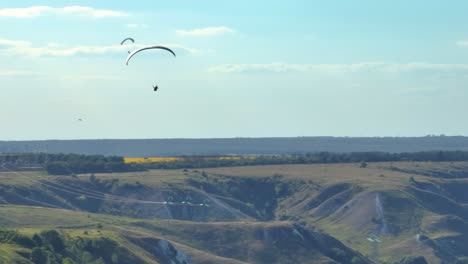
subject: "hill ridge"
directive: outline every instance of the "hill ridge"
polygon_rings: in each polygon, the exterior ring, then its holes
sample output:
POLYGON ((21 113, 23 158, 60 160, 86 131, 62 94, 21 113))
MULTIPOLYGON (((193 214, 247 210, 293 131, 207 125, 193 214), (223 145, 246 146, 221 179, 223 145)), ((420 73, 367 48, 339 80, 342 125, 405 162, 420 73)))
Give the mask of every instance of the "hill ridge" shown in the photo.
POLYGON ((317 152, 325 151, 330 152, 362 152, 375 151, 395 153, 408 152, 431 151, 437 150, 452 151, 457 150, 468 151, 468 137, 460 136, 427 136, 423 137, 294 137, 248 138, 244 137, 234 138, 219 138, 193 139, 189 138, 171 139, 91 139, 69 140, 42 140, 20 141, 0 141, 0 152, 37 152, 91 154, 114 155, 133 157, 152 156, 212 155, 243 155, 254 154, 263 155, 317 152))

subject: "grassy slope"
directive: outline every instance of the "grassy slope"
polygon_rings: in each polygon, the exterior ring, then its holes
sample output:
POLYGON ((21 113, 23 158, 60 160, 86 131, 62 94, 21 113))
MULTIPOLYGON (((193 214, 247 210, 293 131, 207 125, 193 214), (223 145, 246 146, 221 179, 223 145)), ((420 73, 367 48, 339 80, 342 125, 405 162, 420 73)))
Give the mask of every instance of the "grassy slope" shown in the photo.
MULTIPOLYGON (((21 233, 30 236, 45 229, 60 227, 61 232, 70 238, 95 238, 106 237, 118 242, 122 246, 129 250, 133 255, 138 256, 147 263, 157 263, 151 250, 159 239, 163 238, 188 254, 195 263, 226 263, 230 264, 249 263, 314 263, 331 261, 330 257, 324 256, 329 252, 317 250, 316 245, 303 241, 292 234, 293 226, 289 222, 262 223, 243 222, 239 223, 199 223, 179 221, 141 220, 57 209, 21 206, 0 206, 0 214, 9 220, 1 222, 3 227, 17 230, 21 233), (103 230, 96 229, 98 223, 103 224, 103 230)), ((8 245, 1 245, 1 256, 14 264, 20 260, 15 252, 21 249, 8 245)), ((338 248, 343 247, 338 244, 327 244, 338 248)))
POLYGON ((21 252, 28 251, 24 249, 15 245, 4 244, 0 244, 0 263, 3 264, 11 263, 26 264, 31 264, 33 263, 21 257, 18 253, 21 252))
MULTIPOLYGON (((381 236, 382 242, 380 246, 380 260, 394 261, 404 255, 425 255, 430 263, 439 263, 440 259, 431 247, 417 242, 415 238, 416 234, 424 234, 433 239, 449 239, 453 237, 461 236, 466 239, 468 232, 462 228, 453 228, 449 232, 440 226, 434 228, 441 216, 453 214, 467 218, 459 204, 467 203, 468 199, 461 188, 455 189, 455 187, 468 186, 468 179, 443 179, 439 177, 460 177, 467 167, 467 163, 398 162, 400 163, 370 163, 368 168, 359 168, 359 164, 305 165, 289 165, 267 166, 207 169, 207 172, 219 175, 243 177, 270 177, 274 174, 282 175, 284 181, 299 181, 303 183, 302 187, 290 197, 281 201, 276 211, 277 215, 297 215, 321 229, 339 239, 347 245, 359 251, 370 255, 372 245, 365 239, 370 232, 375 233, 376 224, 371 221, 371 215, 367 216, 367 224, 356 227, 355 222, 347 221, 352 215, 348 214, 339 219, 336 213, 325 217, 312 217, 307 207, 296 205, 312 204, 326 186, 347 183, 363 192, 370 193, 378 193, 382 198, 383 205, 385 209, 385 217, 393 229, 389 234, 381 236), (411 192, 415 187, 420 188, 446 196, 438 204, 430 197, 418 196, 411 192), (412 183, 410 179, 414 179, 417 184, 412 183)), ((352 208, 346 199, 343 204, 339 204, 336 211, 348 206, 356 211, 361 208, 352 208)), ((359 201, 360 206, 364 206, 364 201, 359 201)), ((359 218, 366 218, 366 214, 362 214, 359 218)))

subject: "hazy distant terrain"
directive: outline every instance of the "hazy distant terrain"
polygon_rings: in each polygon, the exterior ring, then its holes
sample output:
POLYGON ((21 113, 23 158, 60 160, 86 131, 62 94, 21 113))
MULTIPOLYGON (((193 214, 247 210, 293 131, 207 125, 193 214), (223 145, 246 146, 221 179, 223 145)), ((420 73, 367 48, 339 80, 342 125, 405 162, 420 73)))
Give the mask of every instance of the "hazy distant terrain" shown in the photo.
POLYGON ((360 152, 367 151, 398 152, 411 152, 437 150, 468 150, 468 137, 456 136, 428 136, 424 137, 382 137, 376 138, 326 137, 265 138, 236 138, 214 139, 135 139, 113 140, 59 140, 37 141, 0 141, 0 152, 38 152, 61 153, 95 154, 129 156, 169 156, 192 155, 215 155, 238 154, 284 154, 300 152, 318 152, 322 151, 335 152, 360 152))

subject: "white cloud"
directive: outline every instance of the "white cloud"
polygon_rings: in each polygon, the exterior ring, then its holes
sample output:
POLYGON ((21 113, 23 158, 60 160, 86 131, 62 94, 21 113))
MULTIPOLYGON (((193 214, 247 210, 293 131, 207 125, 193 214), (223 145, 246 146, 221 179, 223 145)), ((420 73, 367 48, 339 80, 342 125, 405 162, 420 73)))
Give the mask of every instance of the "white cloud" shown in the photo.
POLYGON ((399 73, 406 72, 436 72, 453 73, 462 72, 468 75, 468 64, 441 64, 421 63, 417 62, 411 63, 394 63, 370 62, 368 63, 342 64, 291 64, 281 63, 259 64, 227 64, 216 66, 209 68, 209 72, 226 73, 248 73, 254 72, 277 73, 298 72, 302 72, 306 73, 310 72, 333 73, 369 72, 399 73))
POLYGON ((165 46, 170 48, 174 50, 175 53, 181 52, 187 54, 194 55, 196 55, 202 52, 198 49, 192 48, 179 44, 162 44, 162 46, 165 46))
POLYGON ((119 45, 103 46, 79 46, 67 48, 60 48, 60 46, 56 44, 48 45, 44 47, 34 47, 31 42, 23 41, 18 41, 12 40, 0 39, 0 51, 5 53, 14 55, 33 56, 70 56, 78 54, 102 54, 112 52, 124 52, 129 48, 124 46, 119 45))
POLYGON ((468 40, 460 40, 462 41, 457 41, 456 44, 457 46, 466 47, 464 46, 468 47, 468 40))
POLYGON ((18 8, 4 8, 0 9, 0 17, 8 17, 25 18, 36 17, 41 15, 42 14, 51 10, 51 8, 47 6, 32 6, 34 7, 18 8))
POLYGON ((255 72, 269 72, 273 73, 288 72, 304 72, 309 69, 310 65, 291 64, 275 63, 269 64, 226 64, 212 67, 208 70, 211 72, 228 73, 234 73, 255 72))
POLYGON ((127 28, 132 29, 143 29, 148 28, 148 25, 146 24, 141 24, 133 23, 129 23, 131 24, 127 24, 127 28))
MULTIPOLYGON (((145 44, 138 44, 122 45, 118 44, 106 46, 86 46, 64 47, 61 46, 56 43, 50 43, 46 46, 42 47, 34 47, 31 42, 5 39, 0 39, 0 54, 3 53, 9 55, 32 56, 48 56, 61 57, 72 56, 80 54, 101 55, 113 53, 126 53, 127 51, 142 47, 149 46, 145 44)), ((199 53, 199 50, 191 48, 178 44, 163 44, 163 45, 175 50, 176 53, 191 54, 199 53)))
POLYGON ((271 63, 267 64, 226 64, 213 67, 208 70, 212 72, 232 73, 255 72, 269 72, 274 73, 297 72, 309 72, 313 71, 336 72, 343 72, 356 71, 365 68, 374 68, 378 65, 381 65, 381 63, 370 63, 348 64, 297 64, 275 63, 271 63))
POLYGON ((30 71, 16 70, 1 70, 0 68, 0 76, 38 76, 43 75, 42 73, 30 71))
POLYGON ((31 46, 31 43, 27 41, 10 40, 6 39, 0 39, 0 48, 4 47, 8 48, 13 47, 24 47, 31 46))
POLYGON ((120 17, 128 16, 128 14, 124 12, 112 10, 100 9, 95 9, 91 7, 83 6, 68 6, 57 8, 52 7, 48 6, 31 6, 33 7, 17 8, 0 8, 0 17, 25 18, 32 18, 41 16, 46 15, 66 15, 83 16, 95 18, 120 17))
POLYGON ((60 47, 60 44, 53 42, 51 42, 47 44, 47 47, 52 48, 56 48, 60 47))
POLYGON ((233 30, 227 27, 221 26, 217 27, 211 27, 203 28, 188 30, 176 30, 176 34, 179 36, 214 36, 234 32, 233 30))
POLYGON ((79 74, 81 75, 69 75, 61 77, 61 80, 74 81, 86 81, 105 80, 121 80, 125 79, 124 77, 112 75, 85 75, 79 74))
MULTIPOLYGON (((78 75, 67 75, 60 77, 61 80, 74 81, 82 81, 105 80, 121 80, 125 78, 119 76, 112 75, 92 74, 88 75, 84 74, 80 74, 78 75)), ((49 73, 34 71, 22 70, 0 69, 0 77, 22 77, 26 76, 31 77, 53 77, 54 75, 49 73)))
POLYGON ((66 6, 68 7, 59 8, 58 11, 60 13, 77 15, 84 16, 90 16, 95 18, 114 17, 122 17, 127 16, 129 15, 123 12, 111 10, 104 10, 94 9, 90 7, 80 6, 66 6))

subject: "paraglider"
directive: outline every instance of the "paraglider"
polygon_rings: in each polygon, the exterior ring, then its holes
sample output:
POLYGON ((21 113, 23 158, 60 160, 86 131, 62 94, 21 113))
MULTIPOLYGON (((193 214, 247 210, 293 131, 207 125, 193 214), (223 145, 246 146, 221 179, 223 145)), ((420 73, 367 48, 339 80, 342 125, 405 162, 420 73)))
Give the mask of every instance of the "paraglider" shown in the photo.
MULTIPOLYGON (((122 40, 121 44, 122 46, 125 42, 130 41, 133 43, 135 43, 135 40, 132 38, 124 38, 126 39, 122 40)), ((132 52, 128 51, 129 54, 132 52)))
POLYGON ((152 49, 162 49, 167 51, 171 53, 176 57, 176 54, 170 49, 166 47, 162 46, 148 46, 150 47, 146 47, 140 48, 134 51, 129 54, 126 60, 126 65, 128 65, 130 59, 136 54, 142 51, 152 49))
POLYGON ((125 38, 121 43, 122 46, 126 41, 132 41, 130 42, 135 43, 135 40, 132 38, 125 38))
MULTIPOLYGON (((163 46, 148 46, 146 47, 140 48, 133 51, 134 52, 129 52, 129 54, 127 57, 125 64, 128 66, 128 64, 131 58, 136 54, 142 51, 152 49, 161 49, 170 52, 175 58, 176 56, 175 52, 168 48, 163 46)), ((155 93, 158 89, 158 85, 153 85, 153 90, 155 93)), ((122 43, 123 44, 127 39, 125 39, 122 43)), ((130 39, 132 41, 134 40, 129 38, 128 39, 130 39)))

